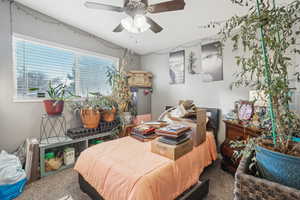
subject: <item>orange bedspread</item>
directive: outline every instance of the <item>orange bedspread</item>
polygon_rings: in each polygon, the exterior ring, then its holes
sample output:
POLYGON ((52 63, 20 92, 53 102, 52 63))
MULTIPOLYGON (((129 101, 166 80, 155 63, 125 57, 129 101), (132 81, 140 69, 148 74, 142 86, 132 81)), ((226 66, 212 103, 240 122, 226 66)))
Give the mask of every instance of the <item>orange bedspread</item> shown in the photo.
POLYGON ((199 176, 205 167, 211 164, 213 160, 216 160, 217 156, 215 141, 212 133, 208 132, 206 142, 197 147, 194 147, 193 151, 174 161, 168 159, 150 152, 150 143, 142 143, 130 137, 127 137, 100 144, 87 149, 81 154, 75 166, 75 170, 81 174, 89 184, 95 188, 102 197, 107 200, 172 200, 174 199, 198 181, 199 176))

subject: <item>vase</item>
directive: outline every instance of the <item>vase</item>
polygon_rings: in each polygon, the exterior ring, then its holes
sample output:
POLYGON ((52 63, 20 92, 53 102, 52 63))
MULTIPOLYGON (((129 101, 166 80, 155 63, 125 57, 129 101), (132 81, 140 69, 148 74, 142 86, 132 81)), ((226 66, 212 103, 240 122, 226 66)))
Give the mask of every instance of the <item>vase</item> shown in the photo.
POLYGON ((124 112, 124 116, 125 124, 131 124, 133 119, 133 118, 130 112, 124 112))

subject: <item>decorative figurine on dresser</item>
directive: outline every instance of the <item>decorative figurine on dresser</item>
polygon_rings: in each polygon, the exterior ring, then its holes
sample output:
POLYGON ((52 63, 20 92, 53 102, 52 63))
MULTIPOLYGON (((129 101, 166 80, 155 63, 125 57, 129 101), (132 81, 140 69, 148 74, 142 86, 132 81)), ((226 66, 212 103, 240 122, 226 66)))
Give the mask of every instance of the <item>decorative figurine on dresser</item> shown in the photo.
POLYGON ((226 137, 224 141, 221 146, 221 153, 223 158, 221 165, 222 169, 231 173, 234 175, 239 164, 240 160, 235 158, 234 153, 240 149, 233 147, 232 142, 237 141, 245 141, 252 137, 256 137, 262 134, 264 130, 270 128, 270 120, 268 119, 267 110, 266 104, 262 101, 258 101, 257 92, 252 90, 250 93, 250 101, 239 101, 235 102, 234 110, 226 115, 224 120, 226 137))

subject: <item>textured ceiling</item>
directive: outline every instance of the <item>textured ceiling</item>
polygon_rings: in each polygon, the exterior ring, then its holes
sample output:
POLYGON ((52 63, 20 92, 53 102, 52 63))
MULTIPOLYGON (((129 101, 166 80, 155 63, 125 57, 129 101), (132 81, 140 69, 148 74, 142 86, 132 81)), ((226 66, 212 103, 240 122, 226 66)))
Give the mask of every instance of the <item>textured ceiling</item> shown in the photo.
MULTIPOLYGON (((86 0, 16 0, 25 5, 68 24, 72 25, 126 48, 130 48, 139 54, 146 54, 152 52, 177 46, 181 44, 202 38, 211 36, 216 34, 219 29, 205 29, 199 28, 199 25, 204 25, 213 20, 216 21, 223 20, 236 14, 240 15, 246 12, 247 9, 234 5, 228 0, 185 0, 186 6, 184 11, 178 11, 156 14, 148 14, 165 29, 161 33, 155 34, 150 31, 139 34, 134 34, 124 31, 121 33, 113 33, 112 31, 120 22, 120 20, 126 16, 124 13, 119 13, 108 11, 88 9, 83 5, 86 0)), ((119 6, 122 6, 124 0, 89 0, 91 1, 119 6)), ((168 0, 149 0, 149 4, 167 1, 168 0)), ((282 0, 279 2, 285 2, 289 0, 282 0)))

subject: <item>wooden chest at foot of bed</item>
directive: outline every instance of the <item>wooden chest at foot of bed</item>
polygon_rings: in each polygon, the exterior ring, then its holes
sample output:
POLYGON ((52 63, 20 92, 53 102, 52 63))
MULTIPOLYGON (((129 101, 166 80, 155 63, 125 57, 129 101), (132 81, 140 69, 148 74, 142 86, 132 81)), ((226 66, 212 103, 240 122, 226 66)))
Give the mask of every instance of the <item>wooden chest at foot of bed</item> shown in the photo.
POLYGON ((178 145, 171 145, 163 143, 158 141, 159 137, 151 142, 151 152, 154 153, 158 154, 164 157, 168 158, 172 160, 176 160, 189 152, 193 150, 193 144, 192 140, 189 140, 178 145))

